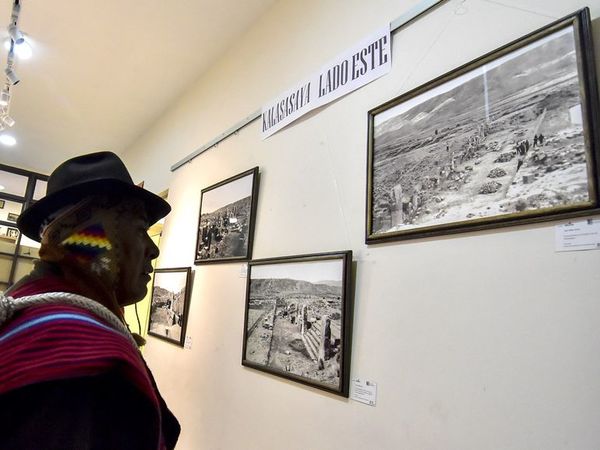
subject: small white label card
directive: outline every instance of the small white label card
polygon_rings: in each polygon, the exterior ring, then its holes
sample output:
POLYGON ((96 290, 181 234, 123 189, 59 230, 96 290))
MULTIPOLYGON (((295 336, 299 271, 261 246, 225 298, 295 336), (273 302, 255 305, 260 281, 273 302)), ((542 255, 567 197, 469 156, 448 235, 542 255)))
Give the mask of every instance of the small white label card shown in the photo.
POLYGON ((245 278, 247 277, 248 265, 245 263, 241 265, 240 270, 240 278, 245 278))
POLYGON ((377 396, 377 384, 371 381, 355 378, 357 379, 352 379, 351 388, 351 398, 356 401, 372 406, 376 406, 377 396))
POLYGON ((586 220, 557 225, 555 228, 555 250, 558 252, 600 249, 600 220, 587 219, 586 220))
POLYGON ((192 347, 192 337, 190 336, 186 336, 184 343, 184 348, 187 349, 191 349, 192 347))

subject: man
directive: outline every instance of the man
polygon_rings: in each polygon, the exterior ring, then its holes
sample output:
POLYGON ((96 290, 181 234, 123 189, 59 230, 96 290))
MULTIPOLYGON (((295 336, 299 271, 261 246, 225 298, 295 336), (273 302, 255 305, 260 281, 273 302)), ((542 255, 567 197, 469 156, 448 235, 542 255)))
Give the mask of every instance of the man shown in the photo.
POLYGON ((50 176, 46 196, 25 210, 18 219, 18 227, 24 235, 41 242, 40 257, 31 273, 11 287, 0 299, 0 448, 4 450, 37 449, 64 450, 173 449, 180 431, 178 422, 166 406, 136 345, 144 340, 129 333, 123 318, 122 307, 137 302, 145 296, 152 269, 151 262, 160 253, 146 232, 149 226, 170 212, 170 206, 159 197, 135 185, 122 161, 112 152, 100 152, 73 158, 60 165, 50 176))

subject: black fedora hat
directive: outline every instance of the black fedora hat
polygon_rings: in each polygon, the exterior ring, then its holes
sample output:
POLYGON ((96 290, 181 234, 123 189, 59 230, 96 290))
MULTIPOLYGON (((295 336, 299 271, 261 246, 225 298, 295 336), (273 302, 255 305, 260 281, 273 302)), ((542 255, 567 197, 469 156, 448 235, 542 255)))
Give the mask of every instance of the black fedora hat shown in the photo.
POLYGON ((64 162, 53 171, 48 180, 46 196, 36 202, 22 213, 17 220, 18 227, 23 234, 36 241, 40 241, 40 228, 43 222, 53 213, 90 195, 99 194, 112 194, 120 196, 131 196, 139 199, 144 203, 150 224, 152 224, 168 214, 172 208, 167 202, 153 193, 135 185, 126 167, 119 157, 114 153, 104 151, 75 157, 64 162))

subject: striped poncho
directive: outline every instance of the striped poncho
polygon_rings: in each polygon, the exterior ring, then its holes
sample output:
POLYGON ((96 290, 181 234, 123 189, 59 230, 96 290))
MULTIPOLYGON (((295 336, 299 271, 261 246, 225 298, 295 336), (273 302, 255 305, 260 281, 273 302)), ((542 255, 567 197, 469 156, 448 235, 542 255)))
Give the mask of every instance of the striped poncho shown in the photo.
MULTIPOLYGON (((42 445, 38 448, 116 449, 120 448, 161 449, 173 448, 179 432, 177 421, 166 407, 138 349, 133 346, 129 337, 116 330, 89 311, 72 306, 49 304, 30 307, 16 313, 12 320, 0 328, 0 448, 28 448, 32 445, 42 445), (15 422, 10 430, 2 430, 4 413, 6 420, 15 422), (31 411, 23 408, 23 403, 30 403, 31 411), (55 403, 55 412, 49 402, 55 403), (44 409, 48 412, 37 417, 44 409), (143 430, 130 429, 143 426, 143 430), (51 400, 44 399, 47 394, 51 400), (18 417, 14 417, 15 408, 18 417)), ((14 298, 46 292, 69 290, 59 278, 45 278, 24 284, 10 294, 14 298)))

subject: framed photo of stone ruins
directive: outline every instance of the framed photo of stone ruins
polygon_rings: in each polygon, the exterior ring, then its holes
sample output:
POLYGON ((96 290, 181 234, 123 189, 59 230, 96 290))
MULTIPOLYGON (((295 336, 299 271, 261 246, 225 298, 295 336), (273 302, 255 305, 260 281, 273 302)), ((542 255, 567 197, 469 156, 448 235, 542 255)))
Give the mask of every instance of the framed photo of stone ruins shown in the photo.
POLYGON ((348 398, 352 315, 352 302, 350 290, 350 275, 352 260, 352 251, 339 252, 255 260, 248 263, 247 287, 242 360, 243 365, 337 394, 348 398))
POLYGON ((368 115, 368 135, 366 243, 432 236, 598 213, 598 100, 589 11, 585 8, 462 66, 370 111, 368 115))
POLYGON ((201 197, 196 246, 195 264, 236 261, 245 261, 251 258, 254 227, 258 189, 258 166, 201 190, 201 197))
POLYGON ((191 270, 188 266, 180 268, 155 269, 153 283, 148 334, 180 346, 184 346, 189 308, 191 284, 191 270))

